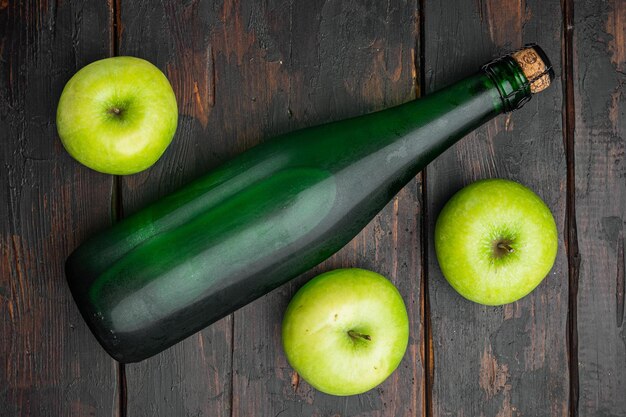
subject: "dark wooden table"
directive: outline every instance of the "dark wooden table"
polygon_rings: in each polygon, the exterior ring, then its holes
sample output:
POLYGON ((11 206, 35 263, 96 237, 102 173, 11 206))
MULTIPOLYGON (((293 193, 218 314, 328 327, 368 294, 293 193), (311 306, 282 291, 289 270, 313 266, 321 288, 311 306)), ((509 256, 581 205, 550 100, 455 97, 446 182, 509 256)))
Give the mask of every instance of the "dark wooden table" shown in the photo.
POLYGON ((626 0, 446 0, 302 0, 70 1, 0 1, 0 416, 8 416, 461 416, 626 416, 626 325, 624 321, 624 250, 626 211, 626 0), (517 112, 500 117, 470 135, 424 170, 345 248, 322 265, 161 354, 138 364, 120 366, 100 348, 80 317, 64 282, 63 259, 86 237, 153 201, 247 148, 278 133, 372 111, 414 99, 475 71, 481 64, 526 42, 539 42, 553 60, 557 77, 552 87, 517 112), (390 277, 403 294, 411 317, 411 336, 408 351, 398 370, 381 386, 364 395, 344 398, 319 394, 289 368, 280 346, 280 319, 290 297, 307 280, 320 271, 349 266, 369 268, 390 277), (560 233, 560 250, 552 273, 530 296, 504 307, 485 307, 463 300, 442 278, 432 247, 433 224, 441 207, 453 193, 467 183, 483 177, 511 178, 532 187, 554 211, 560 233), (112 55, 135 55, 152 61, 167 74, 178 96, 181 116, 175 140, 162 159, 146 172, 126 178, 94 173, 71 159, 58 140, 54 119, 61 87, 76 71, 91 61, 112 55))

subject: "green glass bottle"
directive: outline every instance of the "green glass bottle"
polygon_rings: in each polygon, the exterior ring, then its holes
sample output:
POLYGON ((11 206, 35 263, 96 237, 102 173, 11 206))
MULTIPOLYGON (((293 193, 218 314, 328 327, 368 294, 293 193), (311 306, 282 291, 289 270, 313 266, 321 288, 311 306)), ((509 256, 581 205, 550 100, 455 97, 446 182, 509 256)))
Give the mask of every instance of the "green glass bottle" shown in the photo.
POLYGON ((90 239, 73 252, 66 264, 66 273, 73 296, 90 328, 108 353, 120 362, 135 362, 155 354, 196 332, 323 261, 350 241, 393 197, 403 186, 431 161, 467 133, 499 114, 519 108, 532 94, 548 85, 553 74, 546 57, 539 47, 533 45, 484 66, 478 73, 427 97, 379 112, 286 134, 249 150, 221 167, 90 239))

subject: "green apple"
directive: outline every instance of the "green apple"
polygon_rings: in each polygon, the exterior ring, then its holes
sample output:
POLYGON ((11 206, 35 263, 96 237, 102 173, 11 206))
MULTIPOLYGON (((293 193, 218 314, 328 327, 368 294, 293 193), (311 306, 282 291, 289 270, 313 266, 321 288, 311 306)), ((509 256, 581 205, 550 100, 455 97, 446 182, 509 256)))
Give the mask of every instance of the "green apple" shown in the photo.
POLYGON ((382 382, 396 369, 404 355, 408 343, 409 325, 407 312, 401 295, 392 283, 384 277, 374 272, 356 268, 334 270, 318 276, 303 286, 292 299, 285 313, 282 329, 282 342, 288 361, 301 377, 318 390, 329 394, 342 396, 358 394, 370 390, 382 382))
POLYGON ((558 240, 556 224, 548 207, 534 192, 518 183, 502 179, 489 179, 475 182, 456 193, 447 203, 438 217, 435 230, 435 247, 438 261, 443 274, 452 287, 464 297, 478 303, 488 305, 499 305, 513 302, 527 295, 542 281, 552 268, 557 254, 558 240))
POLYGON ((157 161, 171 142, 177 126, 178 112, 176 99, 170 83, 162 72, 148 61, 133 57, 126 56, 103 59, 89 64, 76 73, 67 83, 61 95, 57 110, 57 129, 63 145, 70 155, 83 164, 97 171, 110 174, 124 175, 136 173, 146 169, 157 161))

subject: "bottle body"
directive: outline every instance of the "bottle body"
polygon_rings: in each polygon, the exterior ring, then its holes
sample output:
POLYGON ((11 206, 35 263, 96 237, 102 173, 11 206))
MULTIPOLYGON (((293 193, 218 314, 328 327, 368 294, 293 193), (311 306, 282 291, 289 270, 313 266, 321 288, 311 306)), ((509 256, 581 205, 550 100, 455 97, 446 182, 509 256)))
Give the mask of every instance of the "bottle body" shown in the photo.
MULTIPOLYGON (((69 285, 81 312, 103 347, 115 358, 123 362, 136 362, 157 353, 212 323, 321 262, 348 243, 386 204, 413 177, 432 160, 464 135, 506 109, 507 103, 503 98, 501 81, 485 71, 477 74, 425 98, 379 112, 286 134, 249 150, 218 169, 132 216, 83 244, 68 259, 66 269, 69 285)), ((509 73, 505 78, 520 100, 530 97, 527 82, 516 63, 494 63, 509 73)))

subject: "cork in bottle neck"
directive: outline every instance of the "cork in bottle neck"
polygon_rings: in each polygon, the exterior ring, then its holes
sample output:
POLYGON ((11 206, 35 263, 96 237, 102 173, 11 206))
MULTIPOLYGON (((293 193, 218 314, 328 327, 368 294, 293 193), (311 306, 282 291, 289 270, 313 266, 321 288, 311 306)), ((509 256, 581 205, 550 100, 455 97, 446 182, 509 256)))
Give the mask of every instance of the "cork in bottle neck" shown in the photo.
POLYGON ((554 77, 554 73, 547 57, 539 46, 531 44, 515 52, 496 59, 482 67, 485 74, 491 79, 498 91, 502 105, 502 111, 509 112, 520 108, 531 99, 532 95, 548 87, 554 77))
POLYGON ((554 72, 547 57, 541 48, 536 45, 529 45, 511 54, 511 56, 522 70, 530 85, 530 93, 535 94, 542 91, 548 87, 554 77, 554 72))

